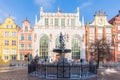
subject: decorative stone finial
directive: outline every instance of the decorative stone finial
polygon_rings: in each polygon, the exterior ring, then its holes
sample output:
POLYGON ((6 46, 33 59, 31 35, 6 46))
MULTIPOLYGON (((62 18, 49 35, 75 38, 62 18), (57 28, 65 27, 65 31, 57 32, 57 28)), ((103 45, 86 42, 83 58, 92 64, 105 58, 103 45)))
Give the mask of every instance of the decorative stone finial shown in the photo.
POLYGON ((99 15, 102 15, 102 9, 99 10, 99 15))
POLYGON ((87 27, 89 23, 87 22, 89 21, 86 21, 86 25, 87 27))
POLYGON ((105 11, 104 14, 105 17, 107 15, 105 11))
POLYGON ((120 9, 119 11, 119 17, 120 15, 120 9))
POLYGON ((58 12, 61 13, 62 12, 60 8, 58 8, 58 12))
POLYGON ((78 6, 77 8, 77 12, 80 12, 80 10, 78 6))
POLYGON ((43 7, 40 7, 40 12, 43 12, 43 7))
POLYGON ((8 17, 10 18, 11 16, 9 13, 8 17))
POLYGON ((37 24, 37 15, 35 15, 35 24, 37 24))

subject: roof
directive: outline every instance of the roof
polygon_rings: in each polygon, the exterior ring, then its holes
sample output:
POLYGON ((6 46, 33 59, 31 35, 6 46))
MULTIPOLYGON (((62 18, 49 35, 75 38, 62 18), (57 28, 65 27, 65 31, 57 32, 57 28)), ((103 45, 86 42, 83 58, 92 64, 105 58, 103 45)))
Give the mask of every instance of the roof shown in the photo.
POLYGON ((118 13, 118 14, 111 19, 109 21, 110 24, 113 24, 115 20, 116 17, 120 16, 120 9, 118 13))
POLYGON ((111 19, 109 21, 110 24, 113 24, 115 20, 115 18, 119 16, 119 14, 118 14, 111 19))

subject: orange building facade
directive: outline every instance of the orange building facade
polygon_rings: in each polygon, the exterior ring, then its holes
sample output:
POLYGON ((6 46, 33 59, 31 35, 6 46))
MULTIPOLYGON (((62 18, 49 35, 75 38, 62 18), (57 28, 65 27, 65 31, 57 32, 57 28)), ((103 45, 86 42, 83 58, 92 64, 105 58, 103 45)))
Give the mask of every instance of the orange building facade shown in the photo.
POLYGON ((93 22, 91 23, 86 23, 85 32, 85 39, 86 45, 85 43, 86 47, 86 59, 89 61, 91 57, 90 54, 89 48, 91 43, 93 43, 97 40, 104 39, 102 38, 106 39, 106 42, 112 45, 111 46, 110 48, 113 55, 113 58, 110 60, 114 61, 118 61, 117 58, 116 48, 116 44, 114 42, 113 28, 114 28, 112 24, 111 24, 107 21, 107 17, 106 13, 102 13, 102 10, 99 10, 99 12, 95 13, 93 22))
POLYGON ((115 55, 115 61, 120 61, 120 10, 119 13, 114 17, 110 20, 109 19, 109 23, 113 25, 113 36, 114 42, 115 46, 114 44, 115 48, 115 51, 114 49, 115 55))
POLYGON ((19 39, 18 37, 19 41, 18 40, 19 47, 18 45, 19 51, 19 60, 26 60, 29 56, 29 59, 32 59, 33 53, 33 41, 32 43, 33 39, 33 30, 30 26, 30 22, 26 19, 25 21, 24 19, 21 29, 19 31, 19 39))

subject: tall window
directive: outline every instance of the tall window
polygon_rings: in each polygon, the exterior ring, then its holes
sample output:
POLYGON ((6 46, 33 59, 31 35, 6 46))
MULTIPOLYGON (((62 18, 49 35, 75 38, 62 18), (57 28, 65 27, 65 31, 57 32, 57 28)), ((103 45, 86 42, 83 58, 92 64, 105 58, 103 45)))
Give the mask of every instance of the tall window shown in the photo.
POLYGON ((21 48, 23 51, 24 47, 24 44, 21 44, 20 46, 20 50, 21 48))
POLYGON ((48 58, 48 40, 49 40, 47 36, 45 34, 44 36, 40 38, 40 51, 39 49, 40 53, 40 58, 43 59, 48 58))
POLYGON ((10 28, 13 28, 13 25, 11 23, 10 28))
POLYGON ((118 45, 118 51, 120 51, 120 42, 118 45))
POLYGON ((31 40, 31 35, 28 35, 28 40, 31 40))
POLYGON ((58 26, 58 20, 59 19, 55 18, 55 26, 58 26))
POLYGON ((20 60, 23 60, 23 54, 20 54, 20 60))
POLYGON ((112 40, 111 35, 112 34, 108 33, 106 35, 106 41, 107 43, 111 43, 112 40))
POLYGON ((8 60, 8 56, 4 56, 4 59, 7 60, 8 60))
POLYGON ((111 28, 106 28, 106 33, 111 33, 111 28))
POLYGON ((120 30, 120 25, 118 25, 118 30, 120 30))
POLYGON ((75 19, 71 19, 71 26, 74 27, 75 25, 75 19))
POLYGON ((71 25, 69 23, 69 19, 67 19, 67 26, 71 25))
POLYGON ((80 43, 78 38, 73 38, 72 41, 72 59, 80 59, 80 43))
POLYGON ((103 33, 103 28, 102 27, 98 27, 98 33, 103 33))
POLYGON ((12 40, 12 45, 16 45, 16 40, 12 40))
POLYGON ((30 44, 28 44, 28 48, 29 50, 32 49, 32 45, 30 44))
POLYGON ((5 32, 5 37, 8 37, 9 36, 9 32, 5 32))
POLYGON ((120 40, 120 33, 118 33, 118 40, 120 40))
POLYGON ((8 29, 8 25, 6 25, 7 30, 8 29))
POLYGON ((90 28, 90 33, 94 33, 95 32, 95 28, 90 28))
POLYGON ((60 47, 59 38, 60 37, 57 37, 55 43, 55 48, 59 48, 60 47))
POLYGON ((12 49, 12 54, 16 54, 16 49, 12 49))
POLYGON ((25 31, 28 31, 28 26, 25 26, 25 31))
POLYGON ((24 35, 22 33, 21 38, 21 40, 24 40, 24 35))
POLYGON ((5 40, 4 43, 4 45, 9 45, 9 40, 5 40))
POLYGON ((45 18, 45 26, 48 26, 49 23, 48 18, 45 18))
POLYGON ((61 26, 64 27, 65 25, 65 19, 61 19, 61 26))
POLYGON ((16 32, 12 32, 12 37, 16 37, 16 32))
POLYGON ((8 49, 6 47, 4 50, 4 54, 8 54, 8 49))
POLYGON ((118 54, 118 62, 120 62, 120 54, 118 54))
POLYGON ((11 55, 11 60, 16 60, 16 55, 11 55))

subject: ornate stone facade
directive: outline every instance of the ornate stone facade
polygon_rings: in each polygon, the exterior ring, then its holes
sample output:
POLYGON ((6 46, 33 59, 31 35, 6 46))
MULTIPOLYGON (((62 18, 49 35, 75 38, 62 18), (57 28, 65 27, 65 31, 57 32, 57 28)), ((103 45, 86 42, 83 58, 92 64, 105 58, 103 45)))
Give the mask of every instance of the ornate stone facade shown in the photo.
POLYGON ((44 12, 42 6, 40 9, 40 20, 37 21, 37 15, 36 18, 34 28, 34 56, 39 55, 41 59, 45 59, 45 58, 49 60, 49 61, 56 60, 58 55, 56 54, 58 53, 53 53, 53 49, 59 47, 59 41, 58 43, 59 37, 61 31, 64 36, 65 34, 65 48, 72 49, 72 52, 65 55, 65 57, 69 59, 70 60, 74 59, 78 59, 78 61, 81 57, 81 59, 85 59, 85 55, 84 38, 84 20, 83 18, 81 23, 79 20, 79 9, 78 7, 76 13, 61 13, 60 9, 58 7, 58 12, 54 13, 44 12))

